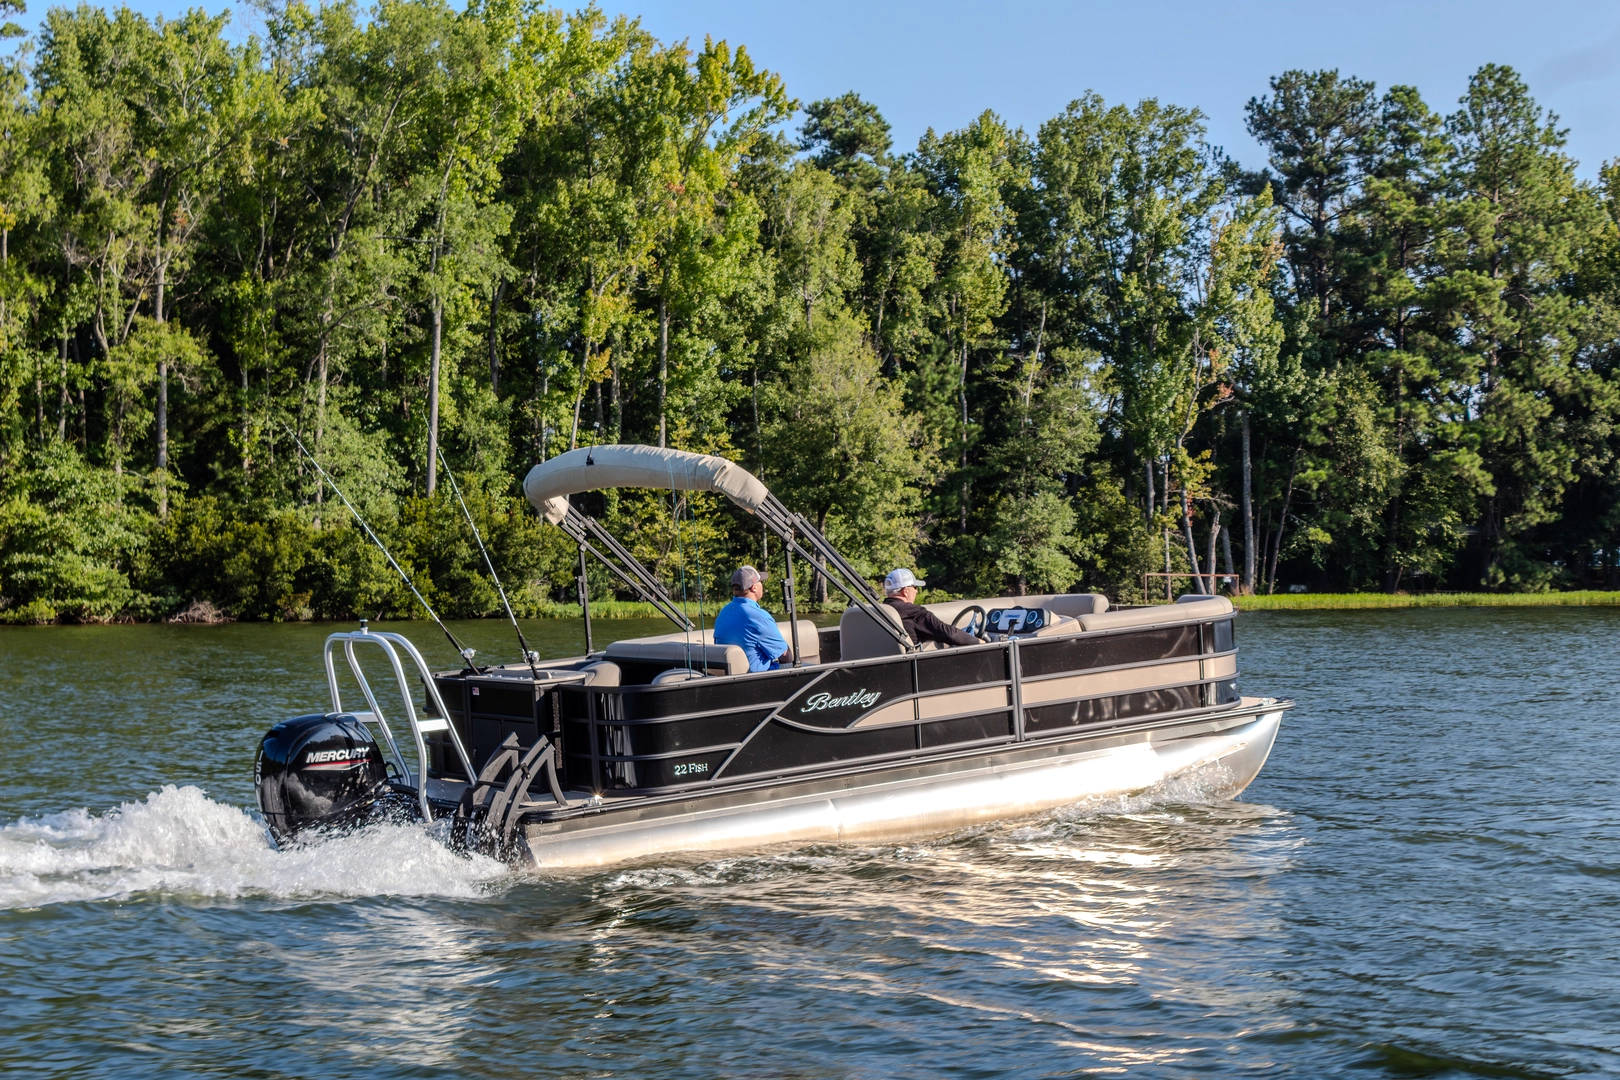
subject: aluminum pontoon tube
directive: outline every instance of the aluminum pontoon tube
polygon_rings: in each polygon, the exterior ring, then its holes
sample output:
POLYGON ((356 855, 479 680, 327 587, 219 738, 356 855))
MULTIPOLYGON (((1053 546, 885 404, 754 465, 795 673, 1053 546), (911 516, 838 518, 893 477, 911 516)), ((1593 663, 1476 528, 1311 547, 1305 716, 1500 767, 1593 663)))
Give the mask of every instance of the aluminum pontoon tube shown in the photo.
POLYGON ((955 773, 861 786, 854 780, 840 790, 613 823, 610 812, 599 825, 580 821, 530 825, 524 832, 533 861, 541 868, 596 867, 668 853, 736 851, 771 845, 883 840, 945 832, 985 822, 1040 813, 1089 798, 1134 792, 1204 767, 1221 770, 1214 779, 1222 795, 1237 795, 1252 781, 1266 761, 1287 704, 1248 700, 1236 726, 1154 742, 1147 739, 1088 750, 1085 742, 1036 760, 971 767, 955 773))

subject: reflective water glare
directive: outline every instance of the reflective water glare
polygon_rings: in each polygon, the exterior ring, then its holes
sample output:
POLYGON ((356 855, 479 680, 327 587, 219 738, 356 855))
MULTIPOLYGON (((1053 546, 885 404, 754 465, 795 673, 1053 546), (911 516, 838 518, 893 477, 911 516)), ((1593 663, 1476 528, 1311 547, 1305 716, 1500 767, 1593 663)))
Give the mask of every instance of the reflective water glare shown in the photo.
MULTIPOLYGON (((1208 802, 1196 782, 1051 816, 906 844, 680 859, 580 876, 540 877, 449 854, 418 829, 389 826, 306 850, 273 852, 250 817, 252 753, 261 732, 281 716, 322 707, 319 644, 329 627, 283 626, 0 629, 0 1068, 8 1076, 502 1076, 1037 1077, 1070 1075, 1545 1076, 1620 1074, 1620 803, 1615 610, 1507 610, 1248 614, 1239 621, 1245 690, 1297 698, 1267 769, 1240 802, 1208 802)), ((525 628, 552 655, 577 649, 577 626, 540 622, 525 628)), ((458 626, 482 649, 509 654, 499 623, 458 626)), ((408 633, 448 667, 452 656, 429 626, 408 633)), ((621 636, 657 627, 602 624, 621 636)))

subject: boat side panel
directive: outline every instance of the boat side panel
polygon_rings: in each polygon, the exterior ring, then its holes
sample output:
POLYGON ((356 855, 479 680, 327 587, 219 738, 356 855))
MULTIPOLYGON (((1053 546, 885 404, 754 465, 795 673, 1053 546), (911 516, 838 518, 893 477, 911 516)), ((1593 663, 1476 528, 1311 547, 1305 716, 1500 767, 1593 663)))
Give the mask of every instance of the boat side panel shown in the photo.
MULTIPOLYGON (((661 789, 703 782, 712 779, 733 751, 732 747, 684 752, 675 757, 647 759, 603 758, 601 764, 604 790, 661 789)), ((610 732, 608 739, 610 749, 614 747, 614 737, 610 732)))
MULTIPOLYGON (((542 731, 551 729, 549 724, 544 724, 544 695, 531 680, 471 678, 457 674, 435 676, 435 683, 450 714, 448 718, 462 739, 475 768, 479 768, 509 735, 516 735, 522 747, 532 746, 542 731)), ((426 738, 431 757, 430 770, 435 775, 464 779, 457 756, 449 750, 448 740, 444 733, 431 733, 426 738)))
POLYGON ((1012 714, 1009 710, 1004 712, 946 720, 921 725, 919 733, 920 747, 925 750, 993 740, 1002 741, 1010 739, 1014 734, 1012 714))
POLYGON ((1052 674, 1145 663, 1178 657, 1196 657, 1205 651, 1198 624, 1158 628, 1131 633, 1092 637, 1087 635, 1025 641, 1020 648, 1021 674, 1026 678, 1052 674))
MULTIPOLYGON (((905 699, 915 692, 914 661, 911 657, 897 657, 887 662, 828 668, 822 677, 798 692, 781 709, 782 715, 793 722, 828 729, 843 729, 853 726, 867 713, 905 699)), ((1005 678, 1005 662, 1002 651, 988 652, 1002 672, 997 678, 1005 678)))
POLYGON ((783 775, 1061 734, 1236 702, 1234 652, 1215 653, 1232 639, 1228 620, 1024 641, 1019 646, 1025 720, 1021 732, 1009 698, 1011 646, 1001 644, 762 674, 698 680, 661 687, 594 688, 565 686, 557 690, 566 755, 565 784, 577 790, 654 793, 783 775))
POLYGON ((1005 652, 974 649, 965 653, 954 650, 921 654, 916 658, 917 690, 923 693, 935 690, 989 683, 1007 679, 1005 652))
POLYGON ((794 771, 813 765, 829 765, 915 751, 918 747, 916 725, 908 725, 852 731, 825 731, 811 729, 773 720, 752 737, 725 769, 725 776, 733 777, 794 771))
POLYGON ((1105 725, 1166 712, 1195 709, 1202 704, 1199 686, 1181 686, 1118 696, 1076 701, 1055 705, 1036 706, 1026 709, 1025 732, 1033 738, 1071 730, 1078 728, 1105 725))

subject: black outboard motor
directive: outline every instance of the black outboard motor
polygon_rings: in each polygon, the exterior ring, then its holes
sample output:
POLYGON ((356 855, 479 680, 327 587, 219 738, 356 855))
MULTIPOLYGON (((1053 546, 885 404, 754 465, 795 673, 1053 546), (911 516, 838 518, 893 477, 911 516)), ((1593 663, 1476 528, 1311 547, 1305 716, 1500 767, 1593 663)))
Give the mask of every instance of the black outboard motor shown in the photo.
POLYGON ((256 758, 254 772, 260 810, 277 841, 289 840, 302 830, 318 826, 345 827, 369 820, 393 794, 382 752, 364 725, 351 714, 334 713, 299 716, 279 723, 264 736, 256 758))

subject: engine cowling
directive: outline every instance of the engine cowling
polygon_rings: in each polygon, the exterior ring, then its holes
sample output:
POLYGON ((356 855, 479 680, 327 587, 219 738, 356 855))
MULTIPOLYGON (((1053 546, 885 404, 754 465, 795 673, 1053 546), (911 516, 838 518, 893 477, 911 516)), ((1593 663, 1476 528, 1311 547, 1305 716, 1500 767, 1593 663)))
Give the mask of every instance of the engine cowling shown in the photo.
POLYGON ((298 716, 277 724, 262 739, 255 761, 255 780, 260 810, 273 835, 279 840, 291 839, 301 831, 318 826, 341 827, 355 824, 369 817, 390 788, 382 751, 363 723, 350 714, 335 713, 298 716))

